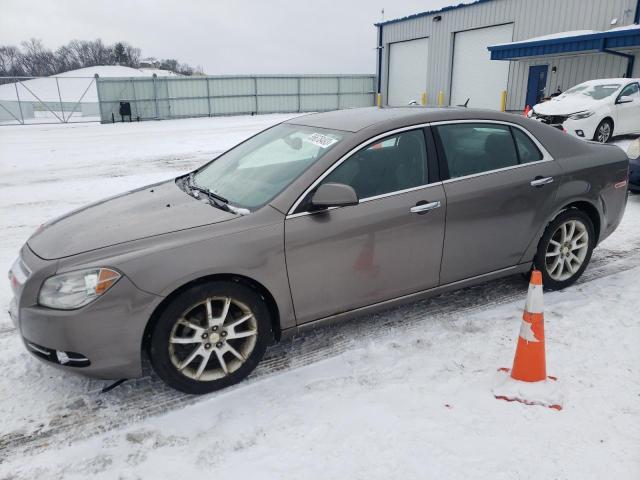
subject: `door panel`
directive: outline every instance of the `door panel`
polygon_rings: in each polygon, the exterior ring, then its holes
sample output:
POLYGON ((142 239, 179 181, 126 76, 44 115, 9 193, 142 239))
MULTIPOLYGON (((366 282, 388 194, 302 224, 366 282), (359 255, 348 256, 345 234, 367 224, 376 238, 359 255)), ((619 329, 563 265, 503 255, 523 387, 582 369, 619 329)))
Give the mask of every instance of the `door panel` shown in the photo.
POLYGON ((285 222, 285 244, 288 274, 298 324, 434 287, 438 285, 446 209, 443 185, 438 183, 404 192, 366 200, 358 205, 287 218, 285 222), (411 213, 410 209, 423 202, 440 202, 441 207, 425 212, 411 213))
POLYGON ((445 182, 445 190, 448 202, 446 223, 447 227, 442 263, 441 284, 447 283, 505 268, 518 264, 526 249, 551 212, 560 178, 561 170, 554 160, 531 163, 500 171, 445 182), (539 187, 534 187, 529 184, 537 177, 553 177, 555 182, 539 187))

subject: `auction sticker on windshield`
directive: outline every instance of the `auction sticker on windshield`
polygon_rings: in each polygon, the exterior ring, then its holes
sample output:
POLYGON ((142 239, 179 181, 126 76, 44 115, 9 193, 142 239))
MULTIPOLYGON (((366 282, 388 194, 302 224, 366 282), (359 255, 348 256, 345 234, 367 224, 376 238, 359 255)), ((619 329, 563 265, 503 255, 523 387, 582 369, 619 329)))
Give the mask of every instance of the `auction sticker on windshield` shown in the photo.
POLYGON ((313 133, 303 140, 321 148, 327 148, 337 142, 338 140, 319 133, 313 133))

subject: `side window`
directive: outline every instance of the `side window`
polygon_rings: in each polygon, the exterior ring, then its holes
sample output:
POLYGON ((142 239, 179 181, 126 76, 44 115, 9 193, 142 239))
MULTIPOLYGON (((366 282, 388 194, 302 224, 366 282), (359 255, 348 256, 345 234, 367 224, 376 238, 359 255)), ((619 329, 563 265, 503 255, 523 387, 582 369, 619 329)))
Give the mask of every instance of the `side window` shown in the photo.
POLYGON ((461 123, 436 126, 437 135, 448 166, 450 178, 455 178, 503 168, 518 165, 518 157, 513 138, 508 126, 488 123, 461 123))
POLYGON ((640 97, 640 89, 637 83, 633 83, 628 85, 621 91, 620 96, 620 97, 625 96, 627 96, 637 98, 635 97, 640 97))
POLYGON ((425 138, 422 130, 413 130, 386 138, 357 152, 346 160, 326 177, 322 183, 336 182, 352 186, 360 199, 384 194, 428 184, 425 138))
POLYGON ((523 132, 517 128, 511 128, 515 139, 520 161, 520 163, 532 163, 543 159, 543 155, 533 141, 523 132))

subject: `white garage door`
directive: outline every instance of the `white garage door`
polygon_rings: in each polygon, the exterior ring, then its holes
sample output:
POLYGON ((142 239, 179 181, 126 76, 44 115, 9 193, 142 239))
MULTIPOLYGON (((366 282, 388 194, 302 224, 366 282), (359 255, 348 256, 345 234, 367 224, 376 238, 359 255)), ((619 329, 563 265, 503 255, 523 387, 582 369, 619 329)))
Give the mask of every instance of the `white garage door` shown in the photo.
POLYGON ((509 66, 509 61, 491 61, 487 46, 500 43, 512 42, 513 24, 484 28, 456 33, 454 37, 454 49, 451 94, 451 105, 460 105, 470 98, 468 107, 496 109, 500 108, 500 92, 507 89, 509 66))
POLYGON ((420 103, 422 93, 426 91, 428 52, 428 38, 414 40, 395 43, 390 44, 389 57, 389 68, 388 95, 387 104, 395 106, 405 106, 414 101, 420 103))

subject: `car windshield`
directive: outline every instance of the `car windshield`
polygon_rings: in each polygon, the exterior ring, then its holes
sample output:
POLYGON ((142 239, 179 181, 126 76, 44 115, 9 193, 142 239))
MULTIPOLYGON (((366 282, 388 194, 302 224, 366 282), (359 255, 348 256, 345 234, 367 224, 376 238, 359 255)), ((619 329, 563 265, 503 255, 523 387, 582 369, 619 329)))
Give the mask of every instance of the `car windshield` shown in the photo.
POLYGON ((614 83, 608 84, 593 84, 583 83, 585 84, 580 84, 566 91, 562 96, 563 97, 578 95, 583 95, 588 96, 596 100, 600 100, 610 96, 616 92, 622 85, 614 83))
POLYGON ((336 146, 345 137, 346 132, 289 124, 280 124, 253 137, 224 154, 196 172, 193 178, 194 184, 230 201, 232 205, 251 210, 258 208, 266 204, 282 191, 302 173, 336 146))

